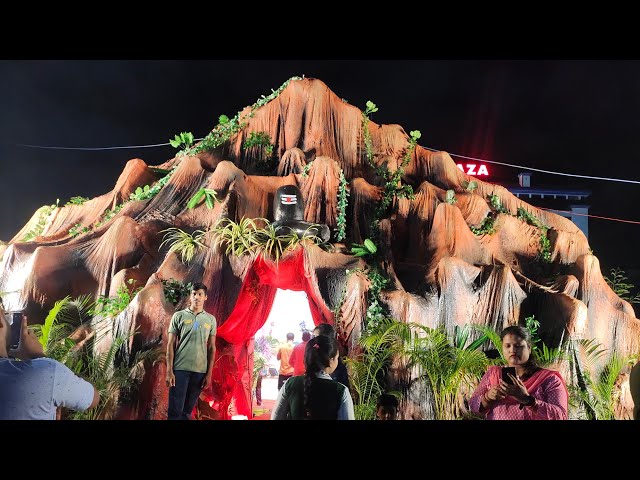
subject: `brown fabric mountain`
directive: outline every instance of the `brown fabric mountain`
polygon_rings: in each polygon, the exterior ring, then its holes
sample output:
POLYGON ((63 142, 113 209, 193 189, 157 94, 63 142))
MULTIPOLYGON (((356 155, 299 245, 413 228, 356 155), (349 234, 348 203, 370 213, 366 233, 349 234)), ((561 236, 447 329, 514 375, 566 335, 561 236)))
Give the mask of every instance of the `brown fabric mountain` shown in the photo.
MULTIPOLYGON (((39 236, 27 243, 20 240, 44 218, 39 210, 3 251, 0 290, 7 292, 5 304, 12 310, 25 309, 31 323, 41 323, 54 302, 68 295, 115 296, 120 286, 144 286, 125 311, 114 319, 95 348, 106 351, 115 332, 137 329, 126 349, 129 355, 165 340, 168 323, 175 308, 164 296, 161 280, 202 281, 210 287, 207 308, 222 326, 232 311, 253 256, 228 256, 217 247, 200 250, 188 265, 160 245, 164 228, 178 227, 188 231, 211 228, 219 218, 272 218, 273 193, 282 185, 298 185, 305 200, 305 221, 326 224, 333 230, 337 226, 339 177, 342 169, 350 188, 345 245, 362 242, 371 235, 370 224, 384 185, 365 158, 361 110, 340 99, 319 79, 293 79, 278 97, 257 108, 248 107, 240 113, 247 124, 218 148, 192 156, 177 156, 156 168, 174 171, 170 179, 152 199, 127 202, 117 214, 89 232, 72 238, 68 231, 76 225, 90 226, 104 218, 104 212, 125 202, 138 186, 152 185, 162 176, 140 159, 131 159, 111 192, 81 204, 54 208, 39 236), (279 163, 271 176, 259 173, 260 154, 242 147, 253 131, 269 134, 279 163), (187 210, 188 200, 203 187, 215 190, 219 201, 209 210, 204 203, 187 210), (313 160, 307 176, 302 169, 313 160)), ((456 325, 476 323, 500 329, 533 314, 541 323, 540 335, 549 344, 556 347, 564 335, 594 339, 611 352, 627 355, 639 353, 640 324, 630 306, 609 288, 582 232, 568 219, 534 207, 510 194, 504 187, 483 182, 461 172, 446 152, 432 152, 417 146, 405 170, 403 181, 414 186, 415 199, 397 199, 390 215, 381 222, 381 237, 387 247, 383 267, 393 282, 381 295, 395 320, 451 329, 456 325), (547 227, 551 248, 551 263, 545 264, 538 259, 541 229, 515 217, 521 207, 547 227), (476 235, 468 227, 480 225, 489 213, 496 216, 494 234, 476 235), (507 213, 498 213, 487 201, 494 194, 507 213), (447 189, 455 191, 456 204, 446 203, 447 189), (473 179, 478 189, 469 192, 465 187, 473 179)), ((323 313, 330 322, 339 307, 339 337, 347 351, 354 352, 365 318, 369 280, 361 273, 346 275, 346 269, 365 268, 364 262, 348 254, 344 245, 337 245, 334 254, 305 243, 307 268, 315 273, 314 279, 323 313)), ((149 365, 135 401, 120 413, 120 418, 166 418, 167 389, 164 384, 164 364, 149 365)), ((410 139, 400 125, 380 125, 368 122, 376 163, 397 170, 410 139)), ((428 418, 430 409, 423 395, 410 387, 402 409, 405 418, 428 418)), ((627 388, 622 388, 621 417, 631 408, 627 388)))

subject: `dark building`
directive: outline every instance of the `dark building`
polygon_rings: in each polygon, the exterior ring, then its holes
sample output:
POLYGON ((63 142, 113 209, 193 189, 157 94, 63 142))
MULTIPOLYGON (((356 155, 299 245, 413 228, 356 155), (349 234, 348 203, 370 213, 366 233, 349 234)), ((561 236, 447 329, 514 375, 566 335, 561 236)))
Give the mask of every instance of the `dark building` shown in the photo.
POLYGON ((549 209, 555 213, 568 218, 580 228, 587 238, 589 238, 588 225, 588 214, 590 206, 584 203, 585 199, 591 195, 591 191, 583 188, 570 188, 558 186, 536 186, 532 185, 532 172, 525 171, 518 174, 519 184, 516 186, 504 185, 512 194, 536 207, 549 209))

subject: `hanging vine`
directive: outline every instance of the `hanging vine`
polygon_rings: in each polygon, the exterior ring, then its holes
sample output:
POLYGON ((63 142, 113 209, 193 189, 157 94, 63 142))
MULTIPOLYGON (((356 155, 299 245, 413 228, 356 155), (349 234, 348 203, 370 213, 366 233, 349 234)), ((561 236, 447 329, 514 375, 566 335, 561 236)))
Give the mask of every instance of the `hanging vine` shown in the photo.
MULTIPOLYGON (((388 286, 390 280, 380 266, 381 251, 379 222, 388 215, 390 207, 397 198, 415 198, 412 186, 403 183, 402 179, 406 167, 411 160, 418 140, 421 136, 421 132, 417 130, 410 132, 410 140, 398 167, 395 171, 390 171, 386 165, 376 165, 372 139, 369 127, 370 115, 378 111, 378 107, 372 101, 367 101, 365 109, 362 113, 362 136, 365 148, 365 154, 368 162, 375 172, 379 176, 385 181, 382 192, 382 196, 374 211, 374 218, 371 223, 371 239, 366 239, 364 245, 371 241, 378 247, 377 252, 371 252, 365 257, 368 265, 367 274, 370 284, 368 295, 368 305, 365 322, 365 330, 375 330, 381 323, 383 319, 389 317, 389 311, 380 298, 380 292, 388 286)), ((356 247, 355 253, 362 251, 356 247)))
POLYGON ((338 212, 336 223, 337 223, 335 241, 340 241, 346 238, 346 212, 348 204, 348 199, 349 193, 347 190, 347 182, 343 170, 341 170, 339 177, 340 182, 338 192, 338 200, 337 204, 338 212))
POLYGON ((270 101, 278 97, 283 90, 294 80, 300 80, 303 78, 295 76, 287 80, 277 89, 267 96, 263 95, 252 105, 250 113, 246 116, 241 117, 241 112, 238 112, 231 120, 225 115, 220 115, 218 125, 197 145, 189 149, 184 150, 186 155, 193 155, 205 151, 210 151, 221 146, 242 129, 246 126, 246 119, 254 116, 256 110, 270 101))

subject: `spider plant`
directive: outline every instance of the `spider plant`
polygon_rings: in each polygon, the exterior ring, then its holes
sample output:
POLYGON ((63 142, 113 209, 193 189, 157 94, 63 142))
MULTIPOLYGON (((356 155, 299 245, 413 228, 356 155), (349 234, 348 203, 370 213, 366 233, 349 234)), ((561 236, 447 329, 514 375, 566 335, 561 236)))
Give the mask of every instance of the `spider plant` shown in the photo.
POLYGON ((169 252, 174 252, 179 255, 183 263, 188 264, 199 250, 207 247, 203 242, 208 232, 207 231, 197 230, 190 234, 176 227, 172 227, 161 231, 158 233, 165 233, 160 248, 166 244, 170 244, 169 252))
POLYGON ((275 226, 273 223, 267 222, 266 226, 257 232, 257 248, 262 252, 263 256, 269 257, 277 263, 282 256, 286 251, 294 248, 299 243, 300 239, 296 232, 290 229, 289 230, 290 233, 285 233, 285 227, 275 226))
POLYGON ((262 218, 252 219, 244 217, 237 223, 228 218, 221 218, 211 230, 215 237, 214 243, 221 246, 226 245, 225 253, 239 256, 250 253, 257 247, 257 233, 258 229, 257 222, 262 221, 268 223, 268 221, 262 218))

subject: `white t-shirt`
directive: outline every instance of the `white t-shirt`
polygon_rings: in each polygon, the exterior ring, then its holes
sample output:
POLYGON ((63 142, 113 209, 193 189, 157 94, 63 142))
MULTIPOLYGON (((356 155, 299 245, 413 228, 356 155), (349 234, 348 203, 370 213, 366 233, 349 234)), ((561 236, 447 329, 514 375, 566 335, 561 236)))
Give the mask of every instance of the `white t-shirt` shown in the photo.
POLYGON ((93 385, 74 374, 70 369, 58 361, 47 358, 40 358, 28 361, 21 361, 5 358, 0 358, 0 420, 55 420, 57 407, 62 406, 75 410, 85 410, 91 405, 94 395, 93 385))

